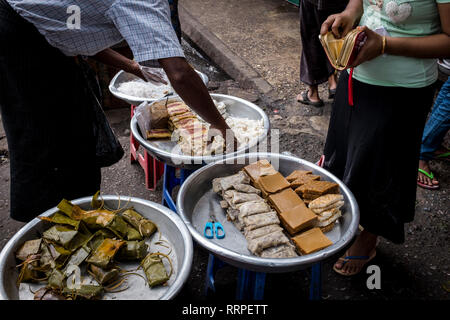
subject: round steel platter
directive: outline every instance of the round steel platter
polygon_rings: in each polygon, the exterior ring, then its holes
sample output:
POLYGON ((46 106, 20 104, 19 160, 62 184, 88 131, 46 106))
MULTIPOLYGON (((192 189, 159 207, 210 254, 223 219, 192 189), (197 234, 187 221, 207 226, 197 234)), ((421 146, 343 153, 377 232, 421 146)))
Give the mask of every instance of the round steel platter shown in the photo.
POLYGON ((207 250, 225 262, 236 267, 261 272, 277 273, 294 271, 308 267, 335 254, 345 247, 355 235, 359 222, 359 209, 353 194, 339 179, 321 167, 302 159, 286 155, 270 153, 251 153, 246 155, 242 155, 207 165, 192 173, 180 188, 177 199, 177 211, 188 227, 195 241, 207 250), (320 175, 322 180, 332 181, 338 183, 340 190, 344 197, 345 205, 341 208, 342 216, 331 231, 325 234, 334 244, 315 253, 294 258, 274 259, 262 258, 252 255, 247 248, 247 242, 243 234, 236 228, 232 222, 227 221, 225 210, 220 207, 219 201, 221 197, 212 191, 212 180, 217 177, 222 177, 234 174, 247 165, 261 159, 267 159, 285 177, 295 170, 310 170, 316 175, 320 175), (210 212, 213 212, 215 217, 224 227, 226 234, 225 239, 208 239, 203 236, 203 229, 205 224, 210 218, 210 212))
MULTIPOLYGON (((127 284, 130 288, 122 292, 112 293, 104 293, 103 299, 131 300, 166 300, 174 298, 184 285, 190 273, 193 259, 193 245, 190 233, 180 217, 172 211, 161 205, 153 202, 137 198, 122 196, 121 205, 133 206, 137 212, 157 224, 163 239, 169 242, 172 248, 170 255, 173 265, 174 271, 167 285, 150 288, 142 278, 138 276, 127 277, 127 284)), ((8 242, 0 254, 0 299, 34 299, 30 289, 35 291, 46 284, 34 284, 22 283, 19 290, 16 285, 19 268, 15 267, 17 262, 14 254, 25 241, 39 238, 43 231, 49 228, 50 224, 39 219, 35 218, 18 231, 14 237, 8 242)), ((154 244, 159 240, 159 236, 156 232, 151 238, 146 240, 150 251, 159 251, 168 253, 169 249, 154 244)), ((119 196, 108 195, 103 197, 108 208, 117 208, 119 201, 119 196)), ((85 209, 90 208, 91 197, 77 199, 71 202, 85 209)), ((138 267, 139 262, 119 263, 120 268, 132 271, 138 267)), ((50 216, 59 210, 55 207, 45 212, 41 216, 50 216)), ((137 271, 145 277, 142 269, 137 271)), ((166 269, 169 270, 169 265, 165 263, 166 269)))
MULTIPOLYGON (((152 102, 158 100, 158 98, 153 99, 149 98, 133 96, 122 92, 118 90, 119 86, 123 83, 139 79, 138 77, 130 73, 124 72, 126 71, 121 70, 114 76, 109 85, 109 89, 112 94, 116 97, 132 105, 137 106, 144 102, 152 102)), ((201 78, 205 85, 209 82, 208 76, 199 71, 195 70, 201 78)))
MULTIPOLYGON (((218 161, 224 158, 224 155, 210 156, 190 156, 182 154, 181 150, 177 146, 177 142, 169 139, 159 140, 148 140, 143 137, 140 131, 136 117, 131 118, 131 131, 133 135, 143 148, 144 148, 155 158, 171 166, 189 169, 197 169, 206 163, 210 163, 218 161)), ((241 148, 227 156, 234 156, 248 152, 250 150, 255 150, 260 142, 264 142, 270 129, 269 119, 263 110, 254 104, 243 99, 237 97, 221 94, 211 94, 211 97, 218 102, 223 102, 226 104, 227 112, 230 116, 258 120, 263 119, 264 127, 264 132, 255 143, 241 148)), ((182 101, 179 96, 174 96, 169 98, 182 101)))

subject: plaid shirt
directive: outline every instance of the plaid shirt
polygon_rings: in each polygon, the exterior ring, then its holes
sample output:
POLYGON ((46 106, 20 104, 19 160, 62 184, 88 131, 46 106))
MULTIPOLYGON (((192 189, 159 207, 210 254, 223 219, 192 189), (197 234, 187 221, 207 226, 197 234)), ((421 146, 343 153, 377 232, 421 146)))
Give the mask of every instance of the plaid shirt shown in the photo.
POLYGON ((184 57, 184 54, 171 23, 168 0, 21 0, 7 0, 14 10, 35 26, 51 45, 59 49, 68 56, 84 55, 91 56, 124 40, 128 43, 136 61, 141 62, 170 57, 184 57), (68 20, 74 12, 67 9, 74 4, 80 8, 80 29, 73 29, 68 27, 68 20))

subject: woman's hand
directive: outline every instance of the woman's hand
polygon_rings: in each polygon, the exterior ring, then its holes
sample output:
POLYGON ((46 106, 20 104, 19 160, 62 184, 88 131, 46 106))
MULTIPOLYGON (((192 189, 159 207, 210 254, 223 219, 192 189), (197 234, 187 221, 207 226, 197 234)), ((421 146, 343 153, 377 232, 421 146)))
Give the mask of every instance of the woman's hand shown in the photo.
POLYGON ((365 33, 367 37, 364 44, 355 59, 352 64, 347 67, 351 68, 355 67, 366 61, 372 60, 382 54, 383 46, 383 37, 378 34, 365 26, 363 26, 362 29, 365 33))
POLYGON ((347 33, 355 27, 361 16, 361 14, 357 12, 350 10, 346 10, 338 14, 334 14, 329 16, 324 22, 321 27, 320 34, 324 35, 331 29, 335 37, 340 38, 344 37, 347 33))

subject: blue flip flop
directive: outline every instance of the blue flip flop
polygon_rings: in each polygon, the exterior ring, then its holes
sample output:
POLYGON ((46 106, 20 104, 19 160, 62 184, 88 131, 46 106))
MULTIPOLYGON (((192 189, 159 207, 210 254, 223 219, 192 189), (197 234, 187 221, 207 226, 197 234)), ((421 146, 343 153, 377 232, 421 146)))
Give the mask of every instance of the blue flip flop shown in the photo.
POLYGON ((341 269, 337 269, 335 265, 333 265, 333 270, 339 274, 345 276, 352 276, 358 274, 362 270, 364 266, 372 260, 376 255, 376 250, 374 249, 372 254, 369 256, 349 256, 347 252, 346 252, 344 256, 337 259, 343 261, 343 265, 341 269), (345 265, 347 263, 353 260, 359 260, 363 261, 366 260, 361 266, 360 270, 356 272, 351 273, 343 272, 342 269, 345 265))

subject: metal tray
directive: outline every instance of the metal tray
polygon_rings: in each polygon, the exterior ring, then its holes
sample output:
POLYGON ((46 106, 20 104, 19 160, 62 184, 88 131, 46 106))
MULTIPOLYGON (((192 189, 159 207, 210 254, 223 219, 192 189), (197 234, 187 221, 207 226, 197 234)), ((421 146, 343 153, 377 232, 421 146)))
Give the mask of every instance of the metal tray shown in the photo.
MULTIPOLYGON (((192 239, 188 230, 179 216, 172 211, 161 205, 147 200, 124 196, 120 198, 122 207, 129 200, 128 206, 132 206, 142 215, 156 223, 164 239, 168 241, 173 249, 170 255, 174 269, 174 273, 168 282, 168 286, 161 286, 151 289, 141 277, 133 276, 126 278, 129 289, 118 293, 105 293, 102 299, 131 300, 168 300, 174 298, 186 282, 190 273, 193 259, 193 246, 192 239)), ((25 241, 39 238, 40 233, 48 229, 50 223, 35 218, 16 233, 6 245, 0 254, 0 300, 11 299, 34 299, 30 289, 34 291, 43 286, 43 284, 34 284, 22 283, 19 290, 15 284, 18 274, 17 262, 14 254, 25 241)), ((148 250, 168 253, 168 249, 154 244, 160 238, 156 232, 147 242, 150 246, 148 250)), ((119 201, 119 196, 108 195, 103 197, 108 208, 117 208, 119 201)), ((71 201, 83 208, 88 209, 90 205, 91 197, 86 197, 71 201)), ((121 263, 118 265, 126 270, 136 269, 139 262, 121 263)), ((58 208, 52 208, 41 215, 48 216, 57 212, 58 208)), ((141 268, 138 273, 144 274, 141 268)))
MULTIPOLYGON (((207 163, 215 162, 225 158, 225 155, 209 156, 192 156, 184 155, 177 147, 177 142, 169 139, 161 140, 147 140, 141 134, 136 118, 134 116, 131 121, 131 131, 133 135, 143 148, 144 148, 155 158, 171 166, 189 169, 196 169, 207 163)), ((264 127, 264 132, 254 144, 245 146, 232 153, 226 155, 226 157, 232 157, 237 155, 246 153, 250 150, 256 151, 257 145, 265 140, 268 134, 270 126, 268 117, 263 110, 256 105, 243 99, 237 97, 221 94, 211 94, 211 97, 218 102, 225 102, 227 106, 227 111, 230 116, 244 117, 250 119, 256 120, 263 119, 264 127)), ((169 99, 182 100, 177 95, 169 99)))
POLYGON ((324 169, 302 159, 286 155, 270 153, 252 153, 226 160, 210 164, 192 173, 180 188, 177 199, 177 211, 188 227, 195 241, 207 250, 225 262, 236 267, 260 272, 277 273, 294 271, 305 268, 338 252, 351 241, 357 230, 359 222, 359 210, 355 198, 348 188, 336 177, 324 169), (346 204, 341 209, 343 214, 334 228, 325 235, 332 241, 333 245, 314 253, 293 258, 275 259, 262 258, 252 255, 247 248, 247 242, 244 236, 231 222, 227 221, 224 210, 220 206, 219 202, 220 196, 212 192, 212 178, 227 176, 236 173, 245 166, 261 159, 268 159, 280 173, 286 176, 296 169, 312 171, 316 175, 320 175, 322 180, 332 181, 338 183, 346 204), (210 211, 213 211, 216 218, 224 227, 226 234, 225 239, 208 239, 203 236, 203 227, 208 220, 210 211))
MULTIPOLYGON (((138 106, 143 102, 147 101, 148 102, 153 102, 159 99, 148 99, 150 98, 131 96, 119 91, 118 88, 122 83, 134 80, 139 79, 138 77, 130 73, 124 72, 126 71, 121 70, 114 76, 109 85, 109 89, 112 94, 116 97, 132 105, 138 106)), ((206 86, 209 81, 208 76, 201 72, 196 70, 197 72, 206 86)))

